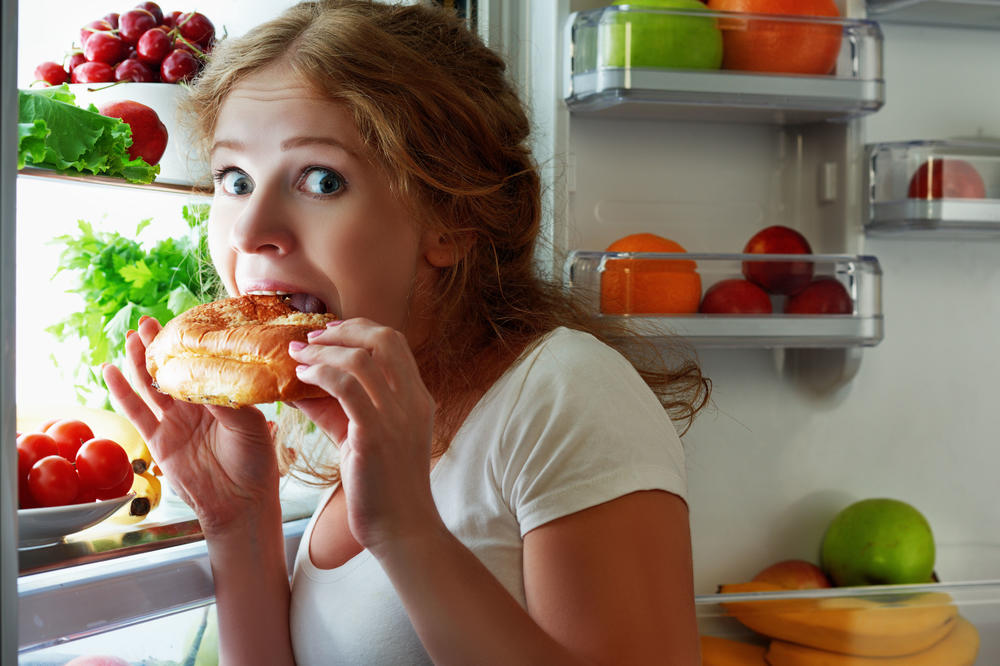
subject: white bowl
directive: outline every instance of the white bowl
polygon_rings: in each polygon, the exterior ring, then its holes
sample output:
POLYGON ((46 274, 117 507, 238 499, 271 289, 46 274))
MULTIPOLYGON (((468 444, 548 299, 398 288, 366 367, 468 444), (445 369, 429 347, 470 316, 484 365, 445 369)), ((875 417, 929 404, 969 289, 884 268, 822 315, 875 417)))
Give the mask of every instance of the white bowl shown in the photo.
POLYGON ((178 84, 121 82, 116 84, 104 83, 82 84, 69 84, 69 89, 75 95, 77 105, 86 108, 90 104, 97 106, 116 100, 131 100, 148 106, 154 110, 167 128, 168 134, 167 146, 159 162, 160 173, 156 178, 157 182, 185 185, 200 184, 209 184, 209 169, 203 160, 199 159, 188 132, 184 131, 179 123, 177 109, 178 101, 184 92, 184 87, 178 84))
POLYGON ((64 537, 95 525, 109 516, 132 499, 136 493, 131 493, 118 498, 64 506, 18 509, 18 540, 19 548, 38 546, 58 542, 64 537))

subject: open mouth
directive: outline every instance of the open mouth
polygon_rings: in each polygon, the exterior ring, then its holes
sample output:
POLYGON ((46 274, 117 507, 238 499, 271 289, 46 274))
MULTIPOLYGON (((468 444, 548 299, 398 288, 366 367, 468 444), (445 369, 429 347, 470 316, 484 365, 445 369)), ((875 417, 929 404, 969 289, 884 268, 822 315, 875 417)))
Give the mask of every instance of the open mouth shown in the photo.
POLYGON ((256 295, 273 295, 281 297, 290 307, 300 312, 307 313, 312 313, 325 314, 329 311, 326 305, 321 299, 311 294, 305 293, 296 293, 273 291, 248 291, 247 294, 256 295))

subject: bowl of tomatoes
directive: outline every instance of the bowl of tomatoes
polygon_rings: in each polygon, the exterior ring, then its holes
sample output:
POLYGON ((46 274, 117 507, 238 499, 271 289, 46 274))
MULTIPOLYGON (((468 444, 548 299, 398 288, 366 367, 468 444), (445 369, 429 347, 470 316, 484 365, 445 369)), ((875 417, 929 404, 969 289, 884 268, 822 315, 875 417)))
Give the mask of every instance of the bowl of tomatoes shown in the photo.
POLYGON ((19 545, 36 545, 53 541, 91 526, 109 516, 131 499, 131 491, 135 476, 133 464, 126 450, 114 440, 104 437, 96 437, 88 424, 80 419, 66 418, 51 421, 29 431, 18 433, 16 442, 18 458, 19 545))

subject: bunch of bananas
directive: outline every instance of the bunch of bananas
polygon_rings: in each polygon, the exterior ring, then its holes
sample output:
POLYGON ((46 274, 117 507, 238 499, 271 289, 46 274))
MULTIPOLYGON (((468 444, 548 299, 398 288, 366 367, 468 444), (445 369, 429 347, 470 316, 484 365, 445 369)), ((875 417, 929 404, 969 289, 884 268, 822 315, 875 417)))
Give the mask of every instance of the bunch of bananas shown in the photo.
MULTIPOLYGON (((772 666, 860 666, 877 664, 883 666, 972 666, 979 651, 979 636, 975 626, 960 616, 949 595, 937 592, 917 592, 912 594, 874 597, 846 597, 791 598, 755 601, 723 602, 725 610, 745 626, 770 639, 766 648, 724 639, 702 638, 703 664, 768 664, 772 666)), ((751 582, 720 586, 720 593, 779 592, 782 588, 768 583, 751 582)))

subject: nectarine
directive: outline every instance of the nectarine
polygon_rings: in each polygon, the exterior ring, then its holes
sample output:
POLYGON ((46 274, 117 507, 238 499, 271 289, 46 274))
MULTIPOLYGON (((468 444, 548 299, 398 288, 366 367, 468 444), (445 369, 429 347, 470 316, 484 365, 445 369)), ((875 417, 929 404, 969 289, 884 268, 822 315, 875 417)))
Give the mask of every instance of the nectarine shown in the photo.
MULTIPOLYGON (((804 261, 743 261, 743 275, 750 281, 760 286, 767 292, 777 294, 792 294, 806 286, 812 278, 814 267, 812 262, 804 261)), ((780 225, 773 225, 759 231, 750 238, 743 250, 744 254, 811 254, 812 250, 806 238, 799 231, 780 225)))
POLYGON ((709 288, 704 295, 699 309, 700 313, 715 314, 768 314, 772 312, 772 305, 769 297, 765 291, 756 285, 744 279, 734 278, 720 281, 709 288))
POLYGON ((853 302, 844 285, 835 278, 818 278, 799 292, 788 297, 785 303, 784 310, 785 314, 851 314, 853 310, 853 302))
POLYGON ((974 166, 965 160, 953 159, 932 159, 920 166, 911 179, 908 190, 908 197, 923 199, 958 198, 986 198, 986 190, 984 181, 974 166))
POLYGON ((806 560, 792 559, 778 562, 765 568, 754 576, 752 580, 758 582, 765 582, 774 584, 786 589, 808 589, 827 588, 832 586, 831 581, 820 567, 806 560))

